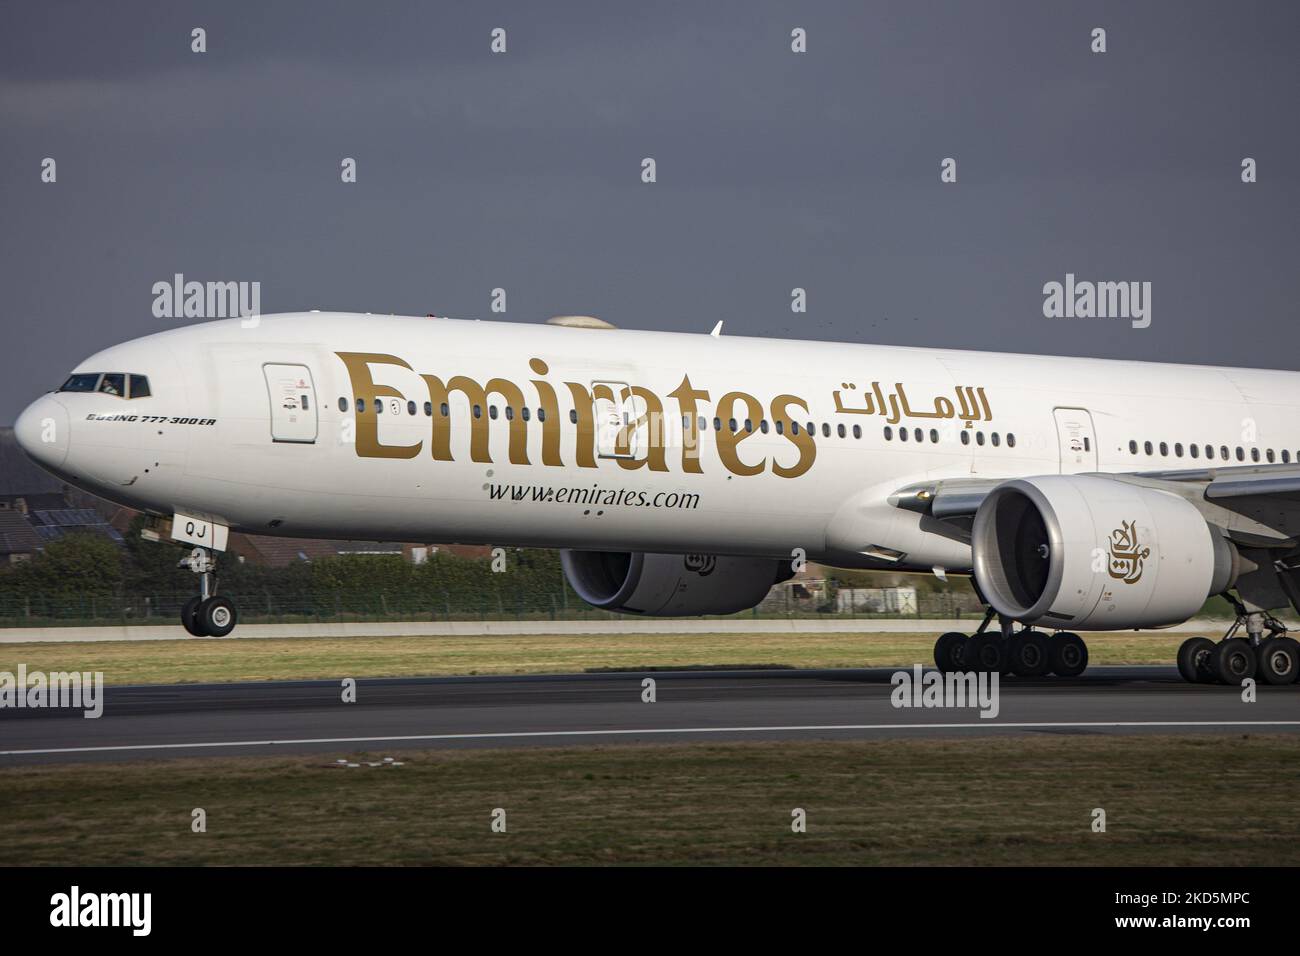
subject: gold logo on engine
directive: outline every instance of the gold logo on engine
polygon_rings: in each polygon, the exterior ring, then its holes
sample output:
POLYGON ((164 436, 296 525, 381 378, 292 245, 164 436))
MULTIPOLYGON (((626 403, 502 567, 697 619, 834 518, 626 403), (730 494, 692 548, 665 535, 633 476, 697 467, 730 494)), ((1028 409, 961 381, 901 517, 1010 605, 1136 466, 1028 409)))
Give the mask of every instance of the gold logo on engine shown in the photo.
POLYGON ((1150 548, 1140 546, 1135 521, 1121 521, 1121 526, 1111 532, 1109 545, 1110 557, 1108 568, 1110 576, 1127 584, 1134 584, 1141 578, 1145 559, 1150 555, 1150 548))

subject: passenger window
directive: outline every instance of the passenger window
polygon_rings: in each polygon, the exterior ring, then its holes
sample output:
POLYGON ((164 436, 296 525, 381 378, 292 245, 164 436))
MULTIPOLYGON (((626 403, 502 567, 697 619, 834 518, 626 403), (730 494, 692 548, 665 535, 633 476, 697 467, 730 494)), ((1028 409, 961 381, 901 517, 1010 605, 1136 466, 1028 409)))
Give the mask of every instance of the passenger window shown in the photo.
POLYGON ((1274 450, 1270 448, 1266 450, 1266 459, 1269 463, 1273 463, 1275 459, 1274 450))
POLYGON ((846 427, 842 424, 837 424, 837 433, 838 437, 842 439, 846 437, 846 427))
POLYGON ((1289 450, 1283 449, 1281 452, 1281 461, 1284 463, 1289 463, 1290 459, 1290 454, 1289 450))
POLYGON ((512 406, 507 405, 505 408, 505 417, 507 421, 512 421, 514 417, 514 411, 512 406))
POLYGON ((475 419, 482 419, 482 409, 480 405, 474 404, 472 410, 472 414, 475 419))
POLYGON ((1083 442, 1085 451, 1090 451, 1090 437, 1084 436, 1083 442))
POLYGON ((376 397, 373 401, 376 414, 382 414, 384 409, 383 404, 381 400, 376 397))
POLYGON ((991 435, 991 441, 992 445, 996 447, 1000 445, 1000 437, 998 432, 992 432, 991 435))
POLYGON ((108 373, 103 376, 99 386, 99 392, 114 396, 125 397, 125 376, 121 373, 108 373))
POLYGON ((792 421, 790 424, 791 434, 796 435, 800 434, 800 427, 798 422, 792 421))
POLYGON ((961 431, 961 443, 964 445, 970 445, 970 431, 961 431))
POLYGON ((822 431, 823 437, 830 437, 830 428, 829 423, 823 422, 821 428, 822 426, 822 431))
POLYGON ((1229 451, 1227 446, 1220 446, 1220 455, 1221 459, 1225 461, 1229 459, 1229 451))
POLYGON ((854 439, 861 439, 862 433, 861 425, 855 424, 852 429, 854 439))
POLYGON ((346 397, 340 397, 338 400, 338 407, 340 412, 347 412, 349 403, 346 397))
POLYGON ((985 437, 983 431, 976 431, 976 445, 983 446, 985 442, 985 437))
POLYGON ((1256 447, 1251 448, 1251 458, 1253 462, 1260 462, 1260 450, 1256 447))
POLYGON ((1161 442, 1159 445, 1159 449, 1161 456, 1168 456, 1168 446, 1166 442, 1161 442))
POLYGON ((572 424, 577 424, 578 420, 578 415, 576 409, 571 409, 569 414, 570 420, 572 424))
POLYGON ((1195 444, 1189 445, 1189 450, 1190 454, 1193 459, 1199 458, 1199 446, 1195 444))
POLYGON ((904 442, 908 440, 908 430, 905 428, 900 428, 898 433, 899 435, 899 440, 904 442))
POLYGON ((721 431, 721 422, 720 418, 715 416, 713 419, 713 430, 717 432, 721 431))
POLYGON ((760 423, 760 431, 766 435, 769 431, 769 425, 766 419, 761 419, 759 425, 760 423))
MULTIPOLYGON (((1015 437, 1013 433, 1009 433, 1006 437, 1006 443, 1008 447, 1015 447, 1016 443, 1015 437)), ((1136 447, 1134 450, 1136 451, 1136 447)))
POLYGON ((130 398, 134 399, 139 398, 150 397, 151 392, 147 376, 132 374, 129 376, 130 392, 130 398))
POLYGON ((931 429, 929 435, 931 443, 938 443, 939 439, 939 435, 937 429, 931 429))
POLYGON ((1174 448, 1175 456, 1181 458, 1183 454, 1183 446, 1179 443, 1175 443, 1174 448))
POLYGON ((734 434, 737 430, 737 420, 733 418, 728 420, 728 427, 730 432, 734 434))
POLYGON ((1151 456, 1153 453, 1153 447, 1151 441, 1145 441, 1144 444, 1144 450, 1146 455, 1151 456))
POLYGON ((498 407, 492 404, 489 408, 489 418, 492 420, 496 420, 498 417, 498 407))
POLYGON ((1237 446, 1235 450, 1235 456, 1238 461, 1244 461, 1245 456, 1243 448, 1241 446, 1237 446))
POLYGON ((784 426, 782 420, 776 420, 774 424, 775 430, 778 435, 782 435, 784 432, 784 426))
POLYGON ((417 411, 417 407, 415 401, 408 401, 407 406, 408 414, 412 416, 416 415, 417 411))
POLYGON ((753 425, 752 420, 748 419, 744 419, 744 430, 748 433, 753 433, 753 425))
POLYGON ((428 417, 432 417, 433 407, 431 402, 425 402, 423 405, 424 414, 428 417))
POLYGON ((301 409, 305 411, 309 410, 309 398, 307 394, 303 394, 300 396, 301 402, 301 409))
POLYGON ((1131 454, 1136 454, 1138 449, 1137 442, 1134 440, 1130 440, 1129 445, 1129 450, 1131 454))
POLYGON ((363 398, 357 396, 355 403, 356 410, 358 414, 365 412, 365 402, 363 398))
POLYGON ((893 429, 889 426, 884 426, 883 433, 884 437, 887 441, 892 440, 893 436, 893 429))
POLYGON ((440 403, 440 415, 445 418, 449 416, 449 407, 448 403, 440 403))

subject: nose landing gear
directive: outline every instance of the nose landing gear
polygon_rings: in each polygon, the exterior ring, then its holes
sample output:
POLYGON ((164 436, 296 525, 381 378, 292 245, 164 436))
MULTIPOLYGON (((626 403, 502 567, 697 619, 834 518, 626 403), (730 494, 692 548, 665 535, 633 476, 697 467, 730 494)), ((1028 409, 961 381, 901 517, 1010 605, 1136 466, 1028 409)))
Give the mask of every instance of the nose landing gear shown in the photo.
POLYGON ((192 598, 183 606, 180 617, 182 625, 191 636, 224 637, 233 631, 238 617, 236 606, 229 598, 216 595, 215 559, 210 549, 196 546, 190 554, 181 560, 178 566, 186 567, 199 576, 199 594, 192 598))

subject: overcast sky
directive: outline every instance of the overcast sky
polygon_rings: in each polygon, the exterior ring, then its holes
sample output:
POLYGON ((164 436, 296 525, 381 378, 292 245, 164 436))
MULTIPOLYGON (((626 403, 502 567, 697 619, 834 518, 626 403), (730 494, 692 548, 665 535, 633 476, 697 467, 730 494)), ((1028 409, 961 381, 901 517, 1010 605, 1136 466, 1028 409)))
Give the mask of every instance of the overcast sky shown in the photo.
POLYGON ((0 8, 0 267, 5 327, 0 419, 4 424, 93 350, 177 324, 152 316, 153 284, 179 274, 202 281, 260 281, 263 313, 316 308, 540 321, 555 313, 592 313, 623 327, 706 331, 720 318, 736 334, 1294 368, 1300 345, 1296 282, 1300 260, 1300 108, 1300 4, 1290 2, 996 3, 974 2, 656 3, 61 2, 9 0, 0 8), (1151 281, 1151 322, 1044 318, 1042 285, 1069 273, 1082 279, 1151 281), (808 313, 791 313, 791 288, 807 289, 808 313), (1241 183, 1242 158, 1258 161, 1258 183, 1241 183), (492 316, 490 294, 506 288, 508 313, 492 316), (957 183, 939 181, 944 157, 957 159, 957 183), (1105 27, 1107 53, 1090 52, 1092 28, 1105 27), (357 159, 357 183, 341 182, 342 158, 357 159), (207 53, 191 53, 192 28, 206 29, 207 53), (658 182, 641 182, 642 158, 655 158, 658 182), (506 29, 507 53, 490 52, 494 27, 506 29), (791 52, 793 28, 807 30, 807 53, 791 52), (57 183, 41 182, 43 158, 57 160, 57 183))

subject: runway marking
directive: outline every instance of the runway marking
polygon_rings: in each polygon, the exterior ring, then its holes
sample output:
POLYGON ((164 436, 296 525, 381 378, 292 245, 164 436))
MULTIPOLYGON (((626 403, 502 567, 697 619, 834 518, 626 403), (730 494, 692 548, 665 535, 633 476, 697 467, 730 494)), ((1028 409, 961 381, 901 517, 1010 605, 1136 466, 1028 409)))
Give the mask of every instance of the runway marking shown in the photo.
POLYGON ((449 740, 475 740, 559 737, 622 736, 680 734, 798 732, 873 730, 1033 729, 1175 727, 1269 727, 1300 726, 1300 721, 1135 721, 1067 722, 946 723, 758 726, 535 731, 290 739, 118 745, 0 751, 0 756, 17 756, 161 750, 302 745, 308 744, 382 743, 449 740))

